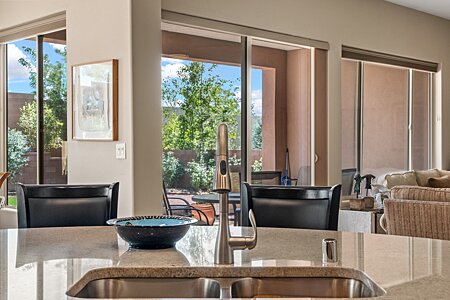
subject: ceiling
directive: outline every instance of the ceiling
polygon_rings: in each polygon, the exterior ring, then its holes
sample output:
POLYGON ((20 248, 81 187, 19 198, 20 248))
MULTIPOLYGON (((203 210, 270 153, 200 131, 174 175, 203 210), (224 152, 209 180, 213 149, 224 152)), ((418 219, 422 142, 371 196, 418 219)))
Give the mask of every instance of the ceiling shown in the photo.
POLYGON ((386 1, 417 10, 424 12, 450 20, 450 0, 386 0, 386 1))

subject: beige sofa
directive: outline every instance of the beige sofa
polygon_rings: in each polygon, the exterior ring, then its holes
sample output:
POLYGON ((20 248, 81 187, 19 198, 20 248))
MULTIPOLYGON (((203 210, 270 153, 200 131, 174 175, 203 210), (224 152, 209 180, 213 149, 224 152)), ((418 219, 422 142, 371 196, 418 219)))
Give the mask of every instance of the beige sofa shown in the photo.
POLYGON ((396 186, 391 189, 391 198, 384 200, 384 214, 380 221, 381 227, 389 234, 406 236, 421 237, 437 239, 450 240, 450 188, 436 188, 413 186, 396 186))
POLYGON ((375 185, 381 185, 390 189, 396 186, 411 186, 434 187, 440 187, 438 188, 446 187, 450 188, 450 171, 441 170, 437 169, 431 169, 429 170, 416 170, 399 172, 391 173, 384 174, 376 177, 375 182, 374 180, 375 185))

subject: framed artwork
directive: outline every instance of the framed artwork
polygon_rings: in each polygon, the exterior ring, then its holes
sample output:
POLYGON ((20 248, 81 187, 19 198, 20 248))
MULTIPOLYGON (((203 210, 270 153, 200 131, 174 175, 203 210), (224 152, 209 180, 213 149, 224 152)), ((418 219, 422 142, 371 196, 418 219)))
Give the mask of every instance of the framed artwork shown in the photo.
POLYGON ((72 136, 74 140, 118 141, 118 59, 82 64, 72 66, 72 136))

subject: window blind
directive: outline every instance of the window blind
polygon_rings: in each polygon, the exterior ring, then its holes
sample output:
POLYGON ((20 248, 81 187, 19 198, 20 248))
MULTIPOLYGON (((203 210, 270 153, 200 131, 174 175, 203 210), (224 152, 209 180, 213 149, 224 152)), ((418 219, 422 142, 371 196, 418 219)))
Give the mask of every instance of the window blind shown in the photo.
POLYGON ((358 60, 392 65, 430 72, 438 72, 438 63, 431 62, 409 58, 367 50, 346 46, 342 46, 342 58, 358 60))

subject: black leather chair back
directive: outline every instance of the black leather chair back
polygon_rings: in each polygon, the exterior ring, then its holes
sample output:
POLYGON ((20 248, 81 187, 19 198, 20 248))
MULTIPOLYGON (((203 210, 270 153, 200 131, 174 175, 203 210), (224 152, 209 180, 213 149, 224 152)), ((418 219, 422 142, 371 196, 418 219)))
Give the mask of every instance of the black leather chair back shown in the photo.
POLYGON ((332 187, 320 187, 308 186, 304 187, 294 186, 271 186, 251 185, 244 182, 241 187, 242 203, 242 222, 243 226, 249 226, 248 212, 251 208, 255 215, 257 226, 262 227, 301 228, 308 229, 337 230, 338 220, 341 185, 336 185, 332 187))
POLYGON ((18 228, 46 227, 85 226, 101 226, 106 225, 107 220, 117 217, 117 212, 119 183, 114 183, 109 185, 33 185, 17 184, 16 186, 18 213, 18 228))

